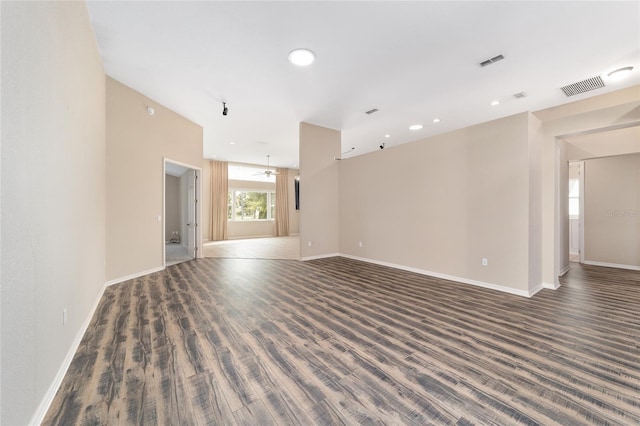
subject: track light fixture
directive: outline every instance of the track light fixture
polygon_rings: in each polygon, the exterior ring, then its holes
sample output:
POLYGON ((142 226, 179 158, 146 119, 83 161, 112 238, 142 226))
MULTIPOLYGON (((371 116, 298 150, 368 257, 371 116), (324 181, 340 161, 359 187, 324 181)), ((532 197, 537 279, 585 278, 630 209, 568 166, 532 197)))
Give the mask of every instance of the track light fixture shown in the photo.
POLYGON ((223 116, 227 116, 228 114, 228 107, 227 109, 226 104, 227 103, 223 102, 223 107, 222 114, 223 116))
POLYGON ((385 148, 385 143, 381 143, 383 144, 379 145, 379 147, 381 150, 385 148))

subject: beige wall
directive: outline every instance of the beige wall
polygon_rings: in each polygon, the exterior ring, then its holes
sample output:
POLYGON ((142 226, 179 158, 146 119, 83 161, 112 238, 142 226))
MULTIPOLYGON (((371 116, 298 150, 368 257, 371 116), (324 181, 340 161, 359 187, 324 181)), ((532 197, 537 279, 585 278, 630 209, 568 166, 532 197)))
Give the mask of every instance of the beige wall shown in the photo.
POLYGON ((113 282, 128 276, 159 268, 163 265, 163 250, 162 223, 163 207, 163 166, 165 158, 199 169, 202 163, 202 127, 186 119, 108 76, 106 88, 107 144, 107 233, 106 262, 107 280, 113 282), (147 106, 151 106, 156 110, 153 116, 147 115, 147 106))
POLYGON ((180 236, 182 236, 180 224, 181 205, 180 194, 180 178, 170 175, 166 175, 165 186, 165 239, 168 241, 175 236, 171 233, 175 231, 180 232, 180 236))
POLYGON ((306 123, 300 123, 300 201, 299 222, 301 248, 300 252, 303 259, 318 256, 324 256, 338 253, 340 248, 339 235, 339 187, 338 162, 333 158, 340 155, 341 135, 338 131, 306 123))
POLYGON ((585 263, 591 262, 630 266, 640 268, 640 153, 605 158, 586 160, 584 176, 584 235, 585 263))
POLYGON ((288 181, 289 197, 288 201, 289 209, 289 234, 294 235, 299 234, 299 211, 295 209, 295 178, 300 172, 296 169, 289 169, 288 174, 288 181))
POLYGON ((529 148, 528 143, 529 115, 522 114, 340 161, 340 252, 346 254, 509 288, 521 293, 529 291, 529 148), (481 266, 482 257, 488 258, 488 267, 481 266))
POLYGON ((581 134, 597 131, 608 131, 640 122, 640 86, 634 86, 629 88, 544 110, 533 113, 542 123, 536 137, 541 148, 542 172, 542 263, 543 282, 547 284, 557 283, 559 272, 568 266, 568 222, 565 218, 568 190, 566 183, 566 176, 559 175, 566 172, 568 156, 566 143, 557 141, 581 134))
POLYGON ((105 280, 105 84, 102 66, 85 2, 1 2, 2 122, 2 190, 1 304, 0 425, 22 425, 40 420, 49 397, 55 392, 54 379, 66 361, 70 360, 94 305, 101 294, 105 280), (61 321, 66 307, 68 320, 64 327, 61 321))
POLYGON ((211 181, 211 174, 210 159, 204 159, 202 163, 201 178, 200 182, 201 186, 201 201, 200 205, 202 214, 200 226, 202 241, 210 241, 210 225, 211 181))
POLYGON ((627 154, 640 152, 640 124, 634 126, 586 135, 567 138, 564 140, 567 144, 567 156, 569 160, 577 160, 615 155, 627 154))

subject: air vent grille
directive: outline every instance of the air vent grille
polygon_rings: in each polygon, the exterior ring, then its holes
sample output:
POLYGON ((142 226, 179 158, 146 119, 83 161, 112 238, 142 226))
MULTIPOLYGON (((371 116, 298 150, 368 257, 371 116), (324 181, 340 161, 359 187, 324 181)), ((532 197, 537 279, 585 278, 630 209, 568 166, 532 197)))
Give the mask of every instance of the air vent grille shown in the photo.
POLYGON ((596 76, 588 79, 565 86, 560 88, 567 97, 573 96, 597 89, 605 87, 604 83, 600 76, 596 76))
POLYGON ((480 64, 481 67, 484 67, 494 63, 500 61, 504 59, 504 56, 501 54, 488 59, 483 61, 480 64))
POLYGON ((527 97, 527 93, 525 92, 521 92, 513 94, 514 98, 519 99, 527 97))
POLYGON ((372 108, 374 109, 371 109, 365 112, 368 115, 372 114, 378 111, 378 109, 376 108, 372 108))

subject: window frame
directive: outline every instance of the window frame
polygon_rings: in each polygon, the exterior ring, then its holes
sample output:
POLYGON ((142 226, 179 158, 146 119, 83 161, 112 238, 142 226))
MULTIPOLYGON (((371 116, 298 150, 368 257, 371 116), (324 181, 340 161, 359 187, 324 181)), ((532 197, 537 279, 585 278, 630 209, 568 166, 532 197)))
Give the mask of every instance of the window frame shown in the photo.
POLYGON ((227 211, 231 207, 230 216, 228 212, 227 220, 230 222, 242 223, 247 222, 257 222, 274 221, 276 217, 271 217, 271 206, 273 205, 275 215, 275 206, 276 200, 275 189, 252 189, 246 188, 230 187, 228 190, 228 194, 231 194, 230 201, 228 196, 228 198, 232 206, 227 205, 227 211), (236 219, 236 192, 266 193, 267 197, 267 218, 263 219, 236 219))

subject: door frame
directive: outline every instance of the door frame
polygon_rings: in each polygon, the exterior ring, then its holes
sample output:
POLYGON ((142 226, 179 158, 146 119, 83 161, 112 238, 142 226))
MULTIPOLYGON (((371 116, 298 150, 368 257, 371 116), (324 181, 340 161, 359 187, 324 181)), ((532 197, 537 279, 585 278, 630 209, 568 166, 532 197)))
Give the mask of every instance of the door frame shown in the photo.
POLYGON ((196 230, 195 235, 196 258, 203 258, 203 243, 201 231, 202 208, 200 200, 202 199, 201 192, 202 185, 201 184, 202 168, 178 161, 163 156, 162 190, 162 212, 162 228, 161 232, 162 250, 162 261, 163 269, 166 269, 166 232, 165 234, 166 224, 166 165, 169 163, 184 167, 195 172, 195 201, 196 205, 195 210, 195 226, 196 230))

